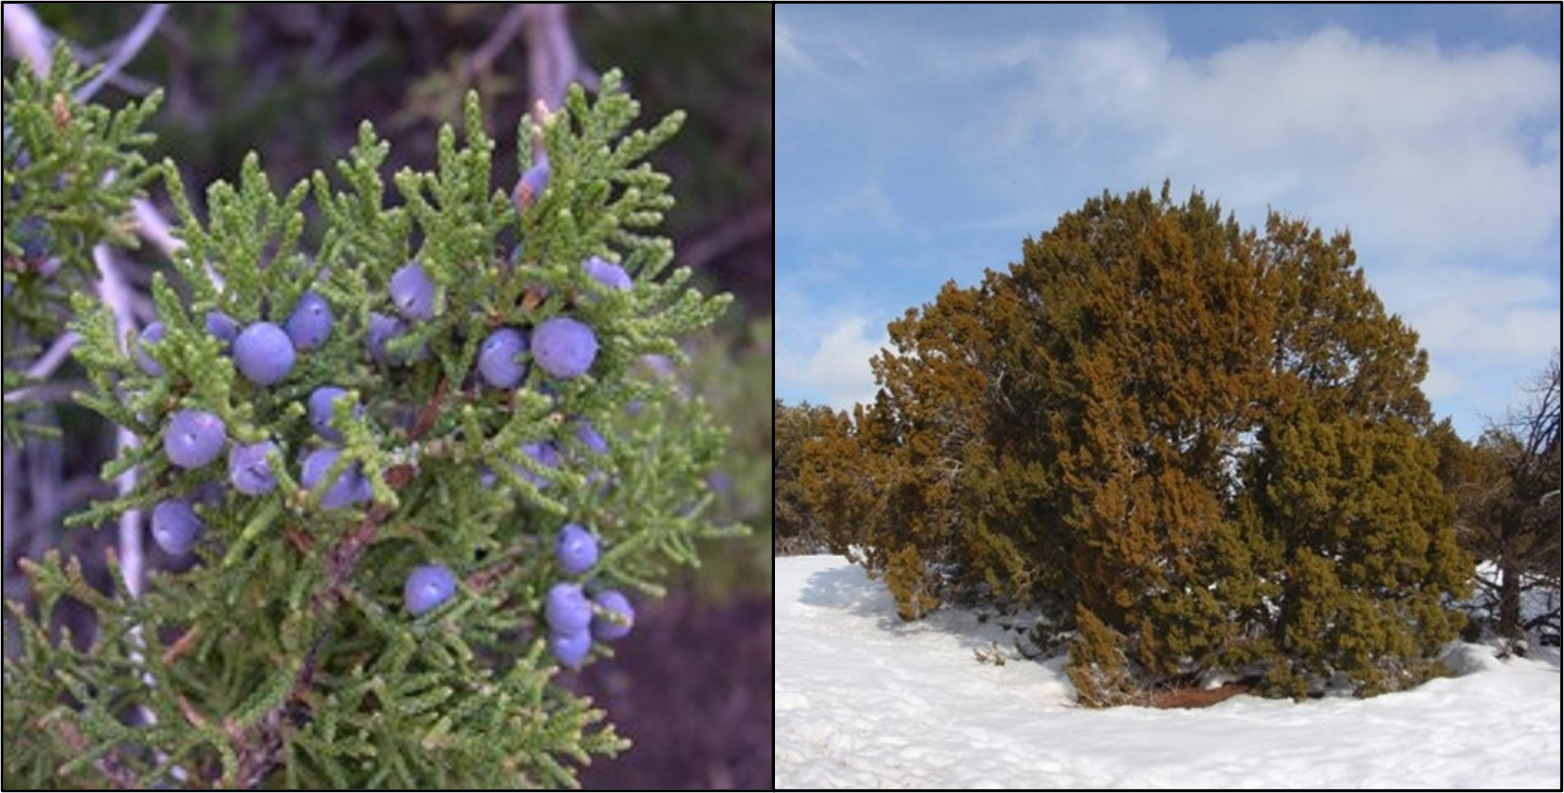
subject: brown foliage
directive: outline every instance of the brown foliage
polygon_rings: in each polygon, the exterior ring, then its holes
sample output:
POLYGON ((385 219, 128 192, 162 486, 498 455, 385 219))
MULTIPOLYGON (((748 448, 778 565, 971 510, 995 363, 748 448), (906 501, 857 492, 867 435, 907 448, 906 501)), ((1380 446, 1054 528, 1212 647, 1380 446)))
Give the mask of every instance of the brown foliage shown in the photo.
POLYGON ((1429 409, 1419 385, 1428 368, 1414 332, 1385 309, 1365 281, 1346 233, 1326 236, 1303 221, 1272 214, 1263 232, 1244 229, 1197 193, 1176 205, 1165 185, 1159 197, 1148 190, 1092 198, 1045 234, 1022 244, 1022 261, 968 289, 947 283, 934 301, 890 324, 892 347, 872 360, 880 392, 809 447, 804 478, 809 502, 838 538, 862 546, 870 572, 886 573, 904 619, 927 613, 947 588, 976 586, 997 604, 1037 602, 1058 625, 1080 624, 1068 669, 1087 706, 1145 701, 1144 687, 1202 670, 1285 662, 1300 683, 1342 669, 1367 693, 1401 686, 1416 676, 1403 674, 1450 636, 1456 624, 1441 600, 1460 593, 1468 562, 1455 545, 1428 438, 1429 409))

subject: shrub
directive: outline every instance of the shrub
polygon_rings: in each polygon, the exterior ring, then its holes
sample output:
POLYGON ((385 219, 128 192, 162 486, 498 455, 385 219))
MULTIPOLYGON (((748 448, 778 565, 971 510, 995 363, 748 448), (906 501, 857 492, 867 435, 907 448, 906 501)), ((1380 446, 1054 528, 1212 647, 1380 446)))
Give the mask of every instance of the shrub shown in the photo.
POLYGON ((1022 261, 968 289, 947 283, 932 302, 889 324, 891 346, 871 361, 880 388, 873 403, 822 423, 804 448, 800 479, 808 511, 840 549, 852 546, 871 574, 885 576, 904 619, 926 614, 946 597, 950 586, 984 593, 999 606, 1034 603, 1057 624, 1082 623, 1077 670, 1109 675, 1081 688, 1097 704, 1113 704, 1124 674, 1145 688, 1221 668, 1286 667, 1286 694, 1344 675, 1362 695, 1416 684, 1461 623, 1444 605, 1464 593, 1471 565, 1454 543, 1451 507, 1438 482, 1429 408, 1419 386, 1428 366, 1413 331, 1385 309, 1365 282, 1346 234, 1326 237, 1303 222, 1271 214, 1263 232, 1243 228, 1197 192, 1174 204, 1165 185, 1159 198, 1147 190, 1092 198, 1038 239, 1022 243, 1022 261))

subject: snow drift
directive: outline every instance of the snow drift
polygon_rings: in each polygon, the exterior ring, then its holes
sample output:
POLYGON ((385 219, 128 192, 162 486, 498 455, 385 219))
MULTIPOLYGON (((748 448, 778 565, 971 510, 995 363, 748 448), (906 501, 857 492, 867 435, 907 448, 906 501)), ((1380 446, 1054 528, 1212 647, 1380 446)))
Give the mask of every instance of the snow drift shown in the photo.
POLYGON ((1301 704, 1240 695, 1205 710, 1122 708, 1100 711, 1077 708, 1060 660, 990 665, 975 663, 973 649, 1011 646, 1009 637, 995 620, 983 624, 970 612, 946 609, 919 623, 901 623, 888 592, 838 556, 814 556, 777 559, 778 644, 776 690, 776 787, 1159 787, 1411 787, 1560 788, 1560 672, 1556 649, 1541 660, 1497 660, 1486 646, 1453 644, 1449 661, 1460 677, 1435 680, 1415 690, 1366 700, 1333 698, 1301 704))

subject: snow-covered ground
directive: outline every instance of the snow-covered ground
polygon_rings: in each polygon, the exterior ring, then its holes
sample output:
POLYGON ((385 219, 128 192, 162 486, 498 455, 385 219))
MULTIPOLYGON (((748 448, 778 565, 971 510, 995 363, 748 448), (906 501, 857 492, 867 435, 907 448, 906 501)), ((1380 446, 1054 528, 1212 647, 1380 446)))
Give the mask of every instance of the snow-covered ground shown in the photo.
POLYGON ((1061 661, 979 664, 972 649, 1012 645, 995 620, 981 625, 972 613, 946 610, 914 625, 899 622, 887 591, 840 557, 814 556, 777 559, 776 787, 780 788, 1103 787, 1345 787, 1560 788, 1560 674, 1556 649, 1546 659, 1497 661, 1487 648, 1469 645, 1454 647, 1452 659, 1464 675, 1430 682, 1417 690, 1365 700, 1334 698, 1298 704, 1243 695, 1203 710, 1113 709, 1099 712, 1076 707, 1061 661))

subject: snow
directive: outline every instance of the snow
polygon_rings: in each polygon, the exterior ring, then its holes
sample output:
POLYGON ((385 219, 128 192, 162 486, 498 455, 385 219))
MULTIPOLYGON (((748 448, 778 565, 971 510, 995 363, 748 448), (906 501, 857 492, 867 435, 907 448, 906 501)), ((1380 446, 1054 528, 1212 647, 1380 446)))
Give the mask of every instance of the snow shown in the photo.
POLYGON ((1060 658, 1044 663, 1020 660, 997 619, 982 625, 971 611, 943 610, 916 624, 898 620, 889 593, 839 556, 777 558, 778 646, 776 688, 776 788, 884 788, 1233 787, 1560 788, 1560 677, 1557 650, 1541 660, 1496 660, 1490 647, 1453 644, 1447 661, 1461 676, 1434 680, 1412 691, 1363 700, 1341 697, 1300 703, 1241 695, 1204 710, 1115 709, 1100 711, 1077 708, 1060 658), (1011 651, 1005 666, 979 664, 972 651, 992 645, 1011 651))

